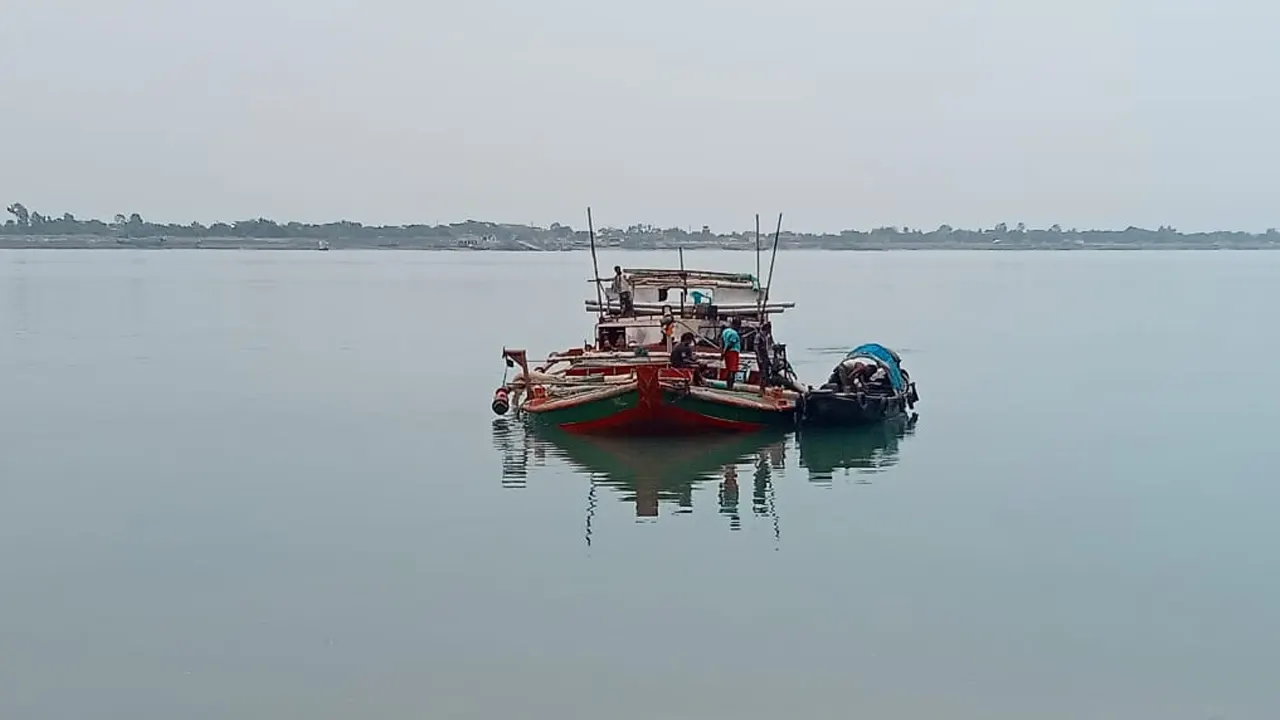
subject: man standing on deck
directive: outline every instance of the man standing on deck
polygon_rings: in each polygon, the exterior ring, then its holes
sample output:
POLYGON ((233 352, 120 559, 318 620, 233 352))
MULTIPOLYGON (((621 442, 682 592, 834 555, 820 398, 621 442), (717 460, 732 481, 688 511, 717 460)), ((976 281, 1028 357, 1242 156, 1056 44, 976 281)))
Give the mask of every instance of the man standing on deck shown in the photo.
POLYGON ((668 352, 672 352, 675 327, 675 321, 672 309, 669 305, 664 305, 661 323, 661 330, 664 343, 668 352))
POLYGON ((739 360, 741 348, 741 339, 740 335, 741 319, 735 316, 728 326, 722 331, 721 338, 724 362, 727 374, 726 383, 726 388, 732 390, 734 385, 739 366, 739 360))
POLYGON ((761 387, 768 387, 772 374, 772 357, 773 341, 771 323, 767 321, 760 325, 757 331, 754 346, 761 387))
POLYGON ((615 274, 612 283, 612 290, 619 296, 620 310, 621 316, 630 316, 633 314, 632 295, 632 290, 630 282, 626 279, 620 266, 614 266, 615 274))

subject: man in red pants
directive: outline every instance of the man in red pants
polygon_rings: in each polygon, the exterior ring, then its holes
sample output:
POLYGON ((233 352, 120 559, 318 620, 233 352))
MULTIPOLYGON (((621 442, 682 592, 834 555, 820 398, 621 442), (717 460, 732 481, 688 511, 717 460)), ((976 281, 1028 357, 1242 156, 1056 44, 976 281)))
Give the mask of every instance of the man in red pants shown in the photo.
POLYGON ((740 318, 734 317, 729 326, 725 327, 721 335, 721 339, 723 351, 723 357, 727 373, 726 386, 729 390, 733 389, 738 370, 741 347, 741 339, 740 334, 741 322, 740 318))

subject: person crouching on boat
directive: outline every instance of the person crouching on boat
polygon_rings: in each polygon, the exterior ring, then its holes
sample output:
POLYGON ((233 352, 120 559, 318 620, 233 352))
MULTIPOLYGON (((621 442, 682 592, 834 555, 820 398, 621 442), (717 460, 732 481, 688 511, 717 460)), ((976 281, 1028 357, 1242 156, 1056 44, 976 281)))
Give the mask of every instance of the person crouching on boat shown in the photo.
POLYGON ((859 378, 860 388, 865 391, 875 393, 890 393, 892 388, 887 369, 883 366, 877 363, 864 372, 859 378))
POLYGON ((741 343, 740 331, 741 327, 741 319, 735 316, 728 326, 723 329, 721 336, 724 363, 726 370, 726 388, 732 390, 734 385, 739 366, 741 343))
POLYGON ((864 358, 847 358, 837 366, 836 373, 840 391, 847 393, 863 389, 865 385, 869 384, 876 373, 883 370, 877 364, 864 358))
POLYGON ((678 343, 671 349, 669 363, 672 368, 692 370, 695 383, 699 382, 706 369, 705 365, 697 361, 695 348, 696 336, 691 332, 685 332, 678 343))
POLYGON ((680 341, 672 348, 670 355, 670 363, 671 367, 681 369, 690 369, 697 368, 698 364, 696 360, 694 347, 695 335, 691 332, 685 332, 681 337, 680 341))

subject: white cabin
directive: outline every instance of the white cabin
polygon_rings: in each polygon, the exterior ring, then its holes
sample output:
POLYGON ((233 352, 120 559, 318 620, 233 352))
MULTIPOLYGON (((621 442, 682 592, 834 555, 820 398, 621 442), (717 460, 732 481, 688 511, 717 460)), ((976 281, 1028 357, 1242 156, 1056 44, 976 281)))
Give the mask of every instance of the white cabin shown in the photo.
POLYGON ((794 303, 766 300, 766 291, 753 275, 703 271, 655 269, 623 269, 623 279, 632 292, 632 312, 624 316, 619 296, 610 277, 596 280, 601 284, 603 306, 597 297, 586 300, 587 310, 601 315, 592 341, 599 349, 621 349, 640 346, 657 346, 666 342, 663 332, 663 317, 669 314, 674 320, 672 337, 676 342, 684 332, 691 332, 711 345, 718 345, 722 326, 731 317, 742 317, 744 350, 748 349, 760 322, 769 315, 794 307, 794 303))

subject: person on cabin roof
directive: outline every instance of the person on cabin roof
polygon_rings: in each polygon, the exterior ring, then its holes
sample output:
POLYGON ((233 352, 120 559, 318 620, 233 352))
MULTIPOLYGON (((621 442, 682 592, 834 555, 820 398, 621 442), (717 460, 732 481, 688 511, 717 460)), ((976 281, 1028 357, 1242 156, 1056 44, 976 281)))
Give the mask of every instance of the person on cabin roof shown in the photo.
POLYGON ((618 294, 620 306, 620 313, 624 316, 630 316, 634 314, 632 299, 632 287, 630 282, 624 275, 620 266, 614 266, 615 274, 612 283, 612 290, 618 294))
POLYGON ((741 338, 740 334, 741 324, 741 318, 734 317, 729 324, 722 330, 721 341, 726 372, 726 387, 731 390, 734 385, 739 366, 739 360, 741 348, 741 338))

